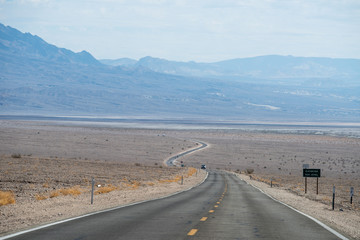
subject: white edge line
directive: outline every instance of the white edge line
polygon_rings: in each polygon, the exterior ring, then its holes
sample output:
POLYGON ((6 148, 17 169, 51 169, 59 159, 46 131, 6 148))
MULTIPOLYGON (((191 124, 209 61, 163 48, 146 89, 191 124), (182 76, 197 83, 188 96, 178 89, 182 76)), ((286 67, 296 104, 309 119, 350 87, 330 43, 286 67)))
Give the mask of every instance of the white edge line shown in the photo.
POLYGON ((4 240, 7 239, 27 233, 31 232, 45 228, 63 223, 86 217, 101 213, 107 212, 123 208, 140 204, 147 202, 158 200, 170 197, 190 190, 200 185, 205 182, 205 181, 208 177, 208 172, 206 172, 206 176, 203 180, 203 181, 196 185, 182 191, 176 192, 172 194, 157 198, 133 203, 125 205, 107 209, 94 212, 75 217, 55 222, 47 224, 41 226, 26 230, 14 233, 6 236, 0 237, 0 240, 4 240))
POLYGON ((300 211, 289 205, 281 201, 276 199, 259 188, 250 183, 249 183, 243 179, 239 178, 244 181, 253 187, 257 189, 261 192, 269 197, 275 201, 280 203, 293 210, 299 213, 312 220, 330 232, 338 237, 343 240, 350 240, 335 230, 328 226, 323 223, 317 219, 300 211))

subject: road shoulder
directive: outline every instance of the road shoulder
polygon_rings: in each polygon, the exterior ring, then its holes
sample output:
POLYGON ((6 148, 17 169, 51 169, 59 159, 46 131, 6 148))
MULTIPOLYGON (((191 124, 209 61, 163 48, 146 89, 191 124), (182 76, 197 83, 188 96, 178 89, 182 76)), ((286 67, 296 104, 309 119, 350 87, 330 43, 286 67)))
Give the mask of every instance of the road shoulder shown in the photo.
POLYGON ((295 209, 312 217, 320 221, 334 229, 338 232, 342 234, 351 239, 360 239, 360 216, 350 211, 340 211, 338 210, 332 211, 331 207, 319 202, 313 201, 309 199, 296 195, 285 190, 273 187, 273 188, 266 184, 262 182, 251 180, 249 176, 242 174, 236 174, 239 178, 256 187, 263 191, 266 194, 277 200, 290 206, 295 209))
POLYGON ((182 192, 186 191, 200 184, 207 178, 207 171, 198 170, 198 172, 189 177, 183 178, 183 184, 180 182, 169 182, 159 183, 153 186, 142 186, 135 189, 127 189, 117 190, 104 194, 96 195, 92 206, 90 203, 90 196, 83 194, 76 197, 70 196, 64 196, 55 198, 51 198, 41 201, 30 201, 20 205, 18 204, 2 206, 0 219, 2 223, 0 230, 0 236, 8 235, 17 232, 21 230, 25 230, 55 222, 105 210, 128 205, 162 198, 182 192))

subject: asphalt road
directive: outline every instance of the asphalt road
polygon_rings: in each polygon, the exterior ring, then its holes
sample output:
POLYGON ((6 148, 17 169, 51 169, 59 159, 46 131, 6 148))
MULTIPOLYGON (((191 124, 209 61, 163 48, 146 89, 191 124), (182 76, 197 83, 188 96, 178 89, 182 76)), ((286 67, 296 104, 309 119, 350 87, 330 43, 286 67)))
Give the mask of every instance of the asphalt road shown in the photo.
POLYGON ((77 219, 20 235, 10 239, 62 239, 162 239, 300 239, 338 239, 337 237, 306 217, 273 200, 256 189, 230 174, 217 172, 210 172, 206 181, 199 186, 188 191, 165 198, 142 203, 77 219))
POLYGON ((170 158, 166 161, 167 166, 175 166, 176 164, 176 160, 181 157, 183 156, 191 153, 202 149, 207 147, 208 145, 205 143, 197 141, 197 142, 201 144, 201 146, 190 150, 182 153, 178 154, 177 155, 170 158))

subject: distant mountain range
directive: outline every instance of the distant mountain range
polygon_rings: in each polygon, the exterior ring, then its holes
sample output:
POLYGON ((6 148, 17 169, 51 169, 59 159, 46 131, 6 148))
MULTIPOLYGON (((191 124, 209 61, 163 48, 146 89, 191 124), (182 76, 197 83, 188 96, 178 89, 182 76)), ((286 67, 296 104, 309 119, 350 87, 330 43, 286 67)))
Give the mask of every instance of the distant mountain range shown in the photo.
POLYGON ((13 28, 0 24, 0 114, 80 115, 185 118, 232 119, 254 121, 360 121, 360 59, 305 58, 288 56, 265 56, 230 60, 213 63, 179 62, 149 57, 136 60, 125 58, 114 60, 97 60, 89 53, 85 51, 78 53, 49 44, 40 38, 29 33, 23 33, 13 28))
POLYGON ((136 66, 142 66, 157 72, 176 75, 214 78, 225 77, 234 79, 248 77, 262 79, 282 79, 305 78, 360 78, 360 60, 354 59, 311 58, 287 56, 281 56, 273 55, 271 56, 262 56, 250 58, 235 59, 212 63, 180 62, 170 61, 163 59, 149 57, 145 57, 137 61, 133 59, 125 58, 114 60, 100 60, 102 63, 114 66, 123 66, 127 67, 136 66))
POLYGON ((24 34, 17 30, 8 26, 7 27, 1 24, 0 25, 0 50, 2 54, 6 54, 11 56, 15 56, 23 58, 28 58, 36 60, 50 61, 55 62, 73 63, 82 64, 100 64, 89 52, 83 51, 79 53, 75 53, 69 50, 63 48, 59 48, 46 42, 38 36, 34 36, 29 33, 24 34))

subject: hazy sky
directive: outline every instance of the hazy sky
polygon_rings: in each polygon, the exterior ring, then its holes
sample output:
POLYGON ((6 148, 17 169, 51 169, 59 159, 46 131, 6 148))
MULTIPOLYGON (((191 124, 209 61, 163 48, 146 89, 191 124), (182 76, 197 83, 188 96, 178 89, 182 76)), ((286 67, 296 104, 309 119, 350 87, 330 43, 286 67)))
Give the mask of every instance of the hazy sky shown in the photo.
POLYGON ((210 62, 228 59, 272 54, 302 56, 353 58, 360 58, 360 0, 89 0, 0 0, 0 22, 18 29, 23 32, 29 32, 42 38, 50 43, 77 52, 86 50, 99 59, 128 57, 136 59, 146 56, 165 58, 170 60, 210 62))

